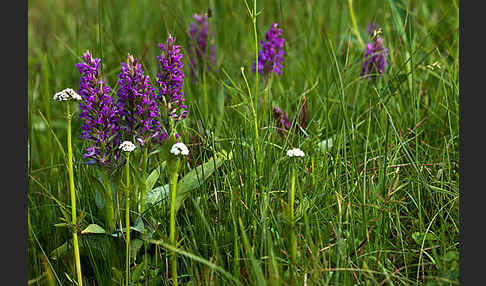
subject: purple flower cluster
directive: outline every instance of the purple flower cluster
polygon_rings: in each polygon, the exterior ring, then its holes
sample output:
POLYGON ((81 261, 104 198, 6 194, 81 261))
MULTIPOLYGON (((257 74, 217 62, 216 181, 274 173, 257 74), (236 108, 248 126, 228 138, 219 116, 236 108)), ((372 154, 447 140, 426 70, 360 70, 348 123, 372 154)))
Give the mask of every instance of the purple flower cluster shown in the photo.
MULTIPOLYGON (((273 23, 270 28, 267 32, 264 40, 260 41, 261 48, 258 54, 258 72, 262 74, 266 77, 272 72, 274 72, 281 76, 282 70, 282 63, 284 54, 283 47, 285 40, 282 36, 282 29, 280 29, 278 23, 273 23)), ((253 72, 256 72, 256 60, 255 60, 252 68, 253 72)))
POLYGON ((368 27, 368 33, 373 38, 372 42, 367 44, 364 59, 361 75, 370 75, 373 79, 377 75, 384 75, 387 64, 388 49, 384 47, 384 41, 381 37, 380 31, 377 27, 375 23, 371 23, 368 27))
POLYGON ((175 120, 181 120, 185 118, 187 114, 187 107, 184 102, 186 96, 182 93, 183 81, 184 75, 181 68, 183 67, 181 50, 179 45, 174 45, 174 39, 170 34, 165 45, 160 43, 159 46, 162 51, 161 55, 156 57, 159 61, 159 73, 157 73, 157 80, 160 93, 157 99, 161 100, 167 109, 168 115, 175 120))
POLYGON ((119 156, 118 148, 120 124, 117 107, 114 98, 109 95, 111 89, 100 75, 100 66, 101 60, 98 58, 93 58, 90 52, 86 51, 82 57, 83 61, 75 65, 81 75, 80 81, 79 94, 82 98, 80 105, 80 116, 83 120, 81 137, 89 142, 89 144, 83 157, 90 160, 86 163, 96 163, 102 166, 112 166, 117 160, 119 156))
POLYGON ((167 134, 161 131, 161 125, 158 119, 159 113, 159 107, 155 97, 155 89, 150 83, 149 76, 145 75, 141 65, 138 60, 129 54, 126 62, 121 63, 121 72, 118 76, 118 82, 119 88, 117 93, 118 97, 117 107, 122 121, 121 129, 127 133, 130 137, 135 136, 136 140, 142 145, 149 142, 150 139, 154 138, 155 142, 164 140, 167 134))
MULTIPOLYGON (((190 40, 189 50, 190 62, 190 66, 191 76, 196 77, 196 70, 203 68, 206 51, 210 34, 209 33, 209 29, 208 18, 206 15, 194 14, 194 18, 195 22, 191 23, 189 28, 190 40)), ((209 61, 206 60, 206 65, 208 70, 215 65, 215 45, 211 43, 210 57, 210 61, 211 65, 209 65, 209 61)))

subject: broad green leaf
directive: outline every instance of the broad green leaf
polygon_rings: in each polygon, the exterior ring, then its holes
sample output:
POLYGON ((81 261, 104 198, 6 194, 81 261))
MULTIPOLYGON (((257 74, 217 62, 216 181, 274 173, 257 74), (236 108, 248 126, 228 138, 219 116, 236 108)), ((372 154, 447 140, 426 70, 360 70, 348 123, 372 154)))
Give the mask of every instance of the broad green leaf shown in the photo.
POLYGON ((136 261, 137 255, 138 252, 141 247, 142 245, 143 247, 144 241, 142 240, 137 238, 130 241, 130 254, 132 261, 136 261))
POLYGON ((148 205, 153 205, 158 204, 163 201, 167 199, 169 192, 169 184, 165 184, 167 185, 159 186, 146 193, 146 208, 148 208, 148 205))
POLYGON ((227 156, 221 155, 217 158, 211 157, 208 161, 197 167, 192 170, 184 176, 178 184, 175 206, 176 213, 183 203, 189 196, 191 191, 201 186, 221 165, 227 158, 231 158, 231 153, 227 156))
POLYGON ((152 190, 153 187, 158 179, 160 174, 159 172, 159 168, 157 166, 151 173, 146 180, 146 184, 147 190, 152 190))
MULTIPOLYGON (((192 170, 184 176, 178 184, 175 207, 176 211, 181 207, 183 203, 189 196, 191 191, 201 186, 214 172, 218 168, 219 168, 224 161, 232 158, 232 153, 227 154, 224 150, 219 154, 218 154, 216 159, 211 158, 206 162, 192 170)), ((169 193, 169 184, 157 187, 146 193, 146 208, 148 204, 152 205, 157 204, 168 199, 169 193)))
POLYGON ((99 210, 103 210, 104 208, 104 200, 103 196, 104 196, 105 189, 100 179, 94 176, 90 176, 92 180, 90 181, 94 183, 93 185, 94 189, 95 189, 94 194, 95 203, 99 210))
POLYGON ((136 220, 135 225, 130 227, 131 230, 134 230, 138 232, 143 233, 145 232, 145 227, 143 222, 141 218, 139 216, 136 220))
POLYGON ((96 234, 105 234, 106 232, 102 227, 96 224, 91 224, 82 231, 81 230, 81 234, 87 234, 91 233, 96 234))
MULTIPOLYGON (((106 239, 106 236, 79 236, 78 241, 80 252, 80 254, 100 256, 104 256, 108 255, 110 249, 115 251, 115 247, 112 240, 106 239)), ((72 238, 54 250, 50 254, 51 259, 59 259, 64 256, 67 255, 71 256, 74 255, 73 249, 73 245, 72 238)))

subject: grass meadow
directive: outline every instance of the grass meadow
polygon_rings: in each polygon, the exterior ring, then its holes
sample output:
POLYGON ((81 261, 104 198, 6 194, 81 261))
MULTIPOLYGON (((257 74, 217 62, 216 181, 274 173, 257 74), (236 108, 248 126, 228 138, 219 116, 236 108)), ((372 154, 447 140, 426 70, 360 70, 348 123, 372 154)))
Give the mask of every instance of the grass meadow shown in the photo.
POLYGON ((459 285, 459 0, 287 1, 279 0, 137 1, 105 0, 73 1, 40 0, 28 1, 28 285, 459 285), (79 104, 53 101, 54 94, 62 89, 80 87, 80 74, 75 66, 86 50, 101 61, 101 75, 111 88, 110 95, 117 99, 118 75, 129 53, 137 58, 155 86, 160 43, 165 43, 170 32, 181 47, 187 117, 172 126, 189 150, 189 155, 177 157, 168 151, 172 136, 162 144, 138 145, 127 160, 122 156, 117 167, 107 172, 84 161, 87 143, 83 138, 79 104), (281 75, 258 76, 252 69, 259 42, 274 22, 278 23, 285 41, 281 75), (194 14, 208 14, 210 39, 215 48, 215 62, 196 76, 190 73, 190 28, 194 14), (388 51, 386 71, 378 77, 361 76, 366 45, 373 40, 366 30, 373 20, 382 30, 381 36, 388 51), (276 105, 287 114, 293 125, 282 133, 272 111, 276 105), (111 200, 114 229, 107 224, 107 200, 111 200), (305 153, 305 157, 287 157, 287 151, 297 147, 305 153), (72 116, 69 131, 65 114, 69 104, 72 116), (74 248, 79 247, 80 282, 74 248), (76 209, 72 207, 70 188, 75 191, 76 209), (127 218, 130 225, 130 239, 127 250, 127 218), (102 195, 108 189, 112 198, 102 195), (77 220, 73 226, 73 209, 77 220), (67 145, 71 136, 72 150, 67 145))

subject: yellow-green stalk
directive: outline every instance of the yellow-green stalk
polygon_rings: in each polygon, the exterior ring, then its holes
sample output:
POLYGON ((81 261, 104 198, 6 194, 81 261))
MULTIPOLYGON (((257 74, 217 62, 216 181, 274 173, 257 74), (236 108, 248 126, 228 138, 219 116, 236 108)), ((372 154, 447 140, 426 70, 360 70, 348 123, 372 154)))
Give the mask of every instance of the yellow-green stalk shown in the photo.
POLYGON ((290 212, 290 229, 291 227, 290 235, 290 239, 291 249, 290 249, 292 264, 293 266, 297 265, 297 249, 296 245, 295 228, 294 206, 295 198, 295 186, 296 174, 295 167, 292 167, 291 188, 289 196, 290 212))
POLYGON ((103 195, 104 193, 105 209, 105 216, 107 229, 109 234, 112 234, 115 228, 114 212, 113 201, 113 197, 111 189, 111 184, 106 167, 102 167, 102 173, 104 189, 103 195))
MULTIPOLYGON (((174 143, 171 148, 168 155, 167 165, 169 178, 169 190, 171 199, 170 200, 170 244, 175 248, 177 247, 176 243, 175 224, 175 219, 176 211, 175 206, 177 193, 178 177, 178 173, 181 163, 181 156, 185 156, 188 155, 188 149, 186 145, 182 143, 174 143)), ((176 251, 171 251, 171 260, 172 285, 177 285, 177 260, 176 251)), ((169 142, 175 142, 175 132, 169 138, 169 142)))
POLYGON ((361 47, 364 48, 365 46, 365 45, 360 36, 356 21, 352 4, 352 0, 348 0, 348 5, 350 13, 351 19, 353 26, 354 32, 361 47))
POLYGON ((129 173, 130 152, 134 151, 136 147, 131 141, 125 141, 120 144, 119 148, 126 152, 125 173, 126 177, 125 192, 125 199, 126 205, 125 209, 126 239, 126 267, 125 271, 126 277, 125 281, 127 286, 129 285, 130 277, 130 215, 129 217, 130 211, 130 171, 129 173))
POLYGON ((129 286, 130 268, 130 214, 130 182, 129 165, 130 153, 127 153, 126 164, 126 203, 125 212, 126 234, 126 285, 129 286))
MULTIPOLYGON (((292 160, 291 169, 292 167, 291 183, 289 195, 289 200, 290 234, 290 252, 291 258, 290 269, 290 273, 292 281, 294 282, 294 268, 297 264, 297 243, 295 233, 295 216, 294 212, 295 192, 296 168, 294 160, 292 160)), ((303 151, 297 148, 292 149, 287 151, 287 156, 292 158, 293 157, 304 157, 305 155, 303 151)))
MULTIPOLYGON (((176 248, 175 229, 175 204, 177 188, 178 172, 179 167, 180 163, 180 159, 178 157, 173 164, 172 169, 169 175, 169 189, 171 198, 170 207, 170 244, 176 248)), ((172 263, 171 267, 172 279, 172 285, 177 285, 177 259, 176 252, 172 250, 172 263)))
POLYGON ((67 133, 68 155, 68 166, 69 184, 71 196, 72 219, 73 231, 73 241, 75 261, 77 276, 78 285, 82 286, 82 276, 80 258, 77 230, 76 204, 76 198, 74 184, 73 166, 73 162, 72 155, 73 157, 71 138, 71 124, 72 116, 70 110, 70 104, 68 101, 67 106, 67 133))

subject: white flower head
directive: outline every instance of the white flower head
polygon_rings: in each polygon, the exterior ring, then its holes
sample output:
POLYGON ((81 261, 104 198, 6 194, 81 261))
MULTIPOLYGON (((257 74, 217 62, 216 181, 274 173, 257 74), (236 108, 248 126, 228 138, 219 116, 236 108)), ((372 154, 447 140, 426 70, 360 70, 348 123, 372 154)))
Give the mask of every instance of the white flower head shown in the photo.
POLYGON ((125 141, 120 144, 119 148, 126 152, 133 152, 131 151, 135 150, 136 146, 130 141, 125 141))
POLYGON ((303 151, 300 149, 298 148, 294 148, 287 151, 287 156, 292 157, 304 157, 305 155, 303 151))
POLYGON ((172 147, 170 151, 170 153, 171 153, 175 155, 179 155, 180 154, 185 156, 188 155, 189 151, 187 147, 184 143, 178 142, 180 143, 175 143, 172 147))
POLYGON ((54 95, 53 99, 57 101, 65 101, 72 100, 77 101, 82 100, 81 96, 72 89, 71 88, 67 88, 63 90, 59 92, 58 92, 54 95))

